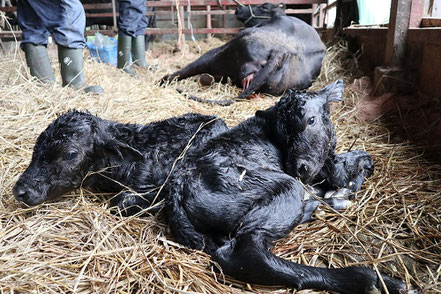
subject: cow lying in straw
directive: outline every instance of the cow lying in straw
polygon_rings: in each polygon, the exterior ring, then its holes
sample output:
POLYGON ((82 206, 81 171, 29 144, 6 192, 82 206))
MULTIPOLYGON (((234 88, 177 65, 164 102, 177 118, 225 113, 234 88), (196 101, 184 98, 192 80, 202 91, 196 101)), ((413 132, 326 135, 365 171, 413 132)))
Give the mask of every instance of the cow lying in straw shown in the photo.
POLYGON ((53 121, 37 139, 30 165, 20 177, 13 189, 16 199, 30 205, 37 205, 48 199, 54 199, 81 186, 90 187, 103 192, 116 193, 127 190, 112 199, 112 204, 121 208, 123 214, 132 214, 143 208, 153 205, 154 200, 160 186, 165 182, 174 162, 190 142, 190 150, 199 146, 211 137, 228 129, 225 123, 216 117, 197 114, 188 114, 145 125, 131 124, 124 124, 102 119, 87 112, 69 111, 53 121))
MULTIPOLYGON (((226 82, 229 78, 235 85, 243 87, 243 92, 236 98, 241 99, 246 98, 255 92, 261 92, 276 95, 281 95, 287 90, 293 88, 305 89, 309 87, 320 72, 322 62, 326 49, 315 29, 297 18, 286 16, 282 8, 274 4, 267 3, 254 7, 242 7, 236 13, 241 20, 245 20, 253 15, 262 17, 253 19, 247 24, 253 24, 259 20, 264 21, 255 27, 247 28, 238 33, 233 39, 222 46, 209 51, 196 60, 180 70, 162 78, 162 82, 185 79, 200 74, 210 74, 216 80, 226 82)), ((225 105, 232 104, 232 100, 217 101, 200 99, 193 96, 188 96, 194 100, 225 105)))
MULTIPOLYGON (((355 191, 359 189, 365 177, 372 173, 372 160, 366 152, 354 151, 339 155, 334 154, 336 141, 334 129, 329 116, 329 102, 341 100, 344 83, 337 81, 318 92, 308 93, 295 90, 289 92, 274 106, 258 113, 229 131, 221 121, 211 121, 212 117, 203 117, 201 123, 208 123, 204 136, 199 138, 198 148, 190 148, 171 177, 165 195, 166 199, 165 206, 172 233, 177 241, 189 247, 207 252, 222 268, 224 272, 247 282, 286 285, 299 289, 312 288, 349 293, 376 293, 385 292, 378 276, 369 268, 355 267, 336 269, 316 268, 293 263, 275 256, 268 250, 274 241, 287 235, 296 225, 308 221, 320 203, 326 203, 336 209, 344 209, 351 203, 345 198, 329 198, 321 199, 309 194, 298 178, 308 184, 319 183, 327 187, 349 189, 355 191)), ((158 144, 170 139, 170 133, 164 132, 167 138, 155 141, 154 137, 140 142, 136 132, 145 130, 145 126, 121 125, 106 121, 97 124, 90 122, 86 123, 77 117, 72 120, 73 125, 78 125, 76 134, 65 127, 71 123, 53 123, 38 139, 30 166, 21 177, 14 188, 15 198, 30 205, 38 204, 47 197, 55 197, 80 184, 86 175, 83 171, 88 166, 96 166, 98 170, 108 167, 110 176, 113 170, 111 160, 124 158, 125 164, 116 173, 118 181, 148 192, 151 187, 150 176, 157 176, 151 168, 146 172, 143 165, 149 160, 158 165, 159 176, 163 179, 170 169, 161 172, 162 164, 143 155, 132 144, 158 144), (96 163, 84 159, 95 149, 102 149, 105 139, 95 135, 101 128, 110 132, 110 145, 100 152, 96 163), (130 140, 113 142, 122 135, 130 140), (59 140, 54 140, 48 135, 55 136, 59 140)), ((404 283, 388 276, 381 275, 390 294, 406 290, 404 283)), ((113 181, 102 178, 102 174, 92 174, 84 180, 85 185, 103 181, 103 187, 115 185, 113 181)), ((143 209, 152 202, 153 194, 147 193, 147 197, 128 197, 143 209)), ((73 117, 88 115, 72 112, 73 117)), ((174 142, 184 149, 185 144, 174 142)))

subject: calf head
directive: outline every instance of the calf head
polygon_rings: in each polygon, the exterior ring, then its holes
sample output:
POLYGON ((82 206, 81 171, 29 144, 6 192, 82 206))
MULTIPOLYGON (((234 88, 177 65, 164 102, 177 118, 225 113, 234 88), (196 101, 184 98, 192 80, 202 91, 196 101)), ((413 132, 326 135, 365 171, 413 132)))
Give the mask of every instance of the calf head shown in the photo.
POLYGON ((284 3, 277 4, 267 3, 262 4, 254 6, 249 5, 245 6, 246 5, 240 5, 240 7, 236 9, 235 13, 239 21, 243 22, 246 27, 252 27, 265 22, 272 18, 276 16, 281 16, 286 15, 285 12, 286 7, 284 3))
POLYGON ((336 142, 335 130, 330 118, 329 102, 337 102, 341 100, 343 93, 344 85, 342 80, 338 80, 317 92, 308 92, 296 90, 289 90, 276 105, 264 111, 257 112, 256 116, 265 118, 270 129, 270 134, 282 152, 285 171, 289 174, 295 177, 299 177, 304 183, 310 183, 323 167, 327 159, 334 154, 336 142))
POLYGON ((105 167, 105 161, 112 157, 123 157, 123 153, 130 153, 142 158, 142 154, 129 146, 115 139, 105 131, 105 121, 86 112, 70 111, 58 117, 40 134, 34 147, 31 163, 21 176, 13 188, 13 192, 16 199, 30 206, 37 205, 48 199, 54 199, 65 193, 80 187, 88 172, 100 169, 105 167))

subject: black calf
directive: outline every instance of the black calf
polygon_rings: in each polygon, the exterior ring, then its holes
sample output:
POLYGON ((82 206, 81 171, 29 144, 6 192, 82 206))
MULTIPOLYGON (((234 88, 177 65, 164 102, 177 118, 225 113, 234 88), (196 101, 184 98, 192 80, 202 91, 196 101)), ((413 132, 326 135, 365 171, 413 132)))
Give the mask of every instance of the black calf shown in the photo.
POLYGON ((124 124, 101 119, 86 112, 69 111, 53 121, 37 139, 30 165, 21 176, 13 189, 16 199, 30 205, 37 205, 48 199, 54 199, 81 186, 93 188, 105 192, 117 193, 125 189, 132 190, 113 199, 112 203, 118 206, 128 214, 133 214, 138 210, 149 206, 158 192, 157 188, 163 184, 171 169, 173 163, 187 145, 191 143, 190 150, 197 147, 213 136, 228 129, 223 121, 213 116, 190 114, 144 125, 124 124))
MULTIPOLYGON (((210 254, 215 261, 219 263, 225 273, 247 282, 271 285, 286 285, 301 289, 311 288, 346 293, 377 293, 384 290, 375 272, 367 268, 353 267, 338 269, 316 268, 298 264, 279 258, 268 250, 274 241, 287 235, 296 225, 309 220, 319 201, 304 198, 305 189, 296 177, 308 184, 313 183, 316 177, 323 177, 332 187, 343 183, 347 188, 353 179, 351 169, 359 165, 349 162, 346 167, 344 161, 352 158, 364 162, 363 158, 357 159, 354 153, 334 157, 335 137, 333 126, 329 118, 329 102, 340 100, 343 90, 343 83, 339 81, 315 93, 291 91, 274 106, 264 111, 258 111, 256 115, 228 131, 207 141, 205 145, 188 153, 186 160, 171 180, 169 194, 165 200, 172 233, 179 242, 189 247, 202 250, 210 254), (323 169, 326 162, 328 171, 340 170, 345 177, 338 179, 338 175, 328 174, 323 169)), ((398 293, 405 290, 405 283, 383 275, 389 293, 398 293)), ((336 208, 344 208, 348 200, 331 198, 323 200, 336 208)), ((360 174, 368 175, 371 167, 362 163, 360 174)))

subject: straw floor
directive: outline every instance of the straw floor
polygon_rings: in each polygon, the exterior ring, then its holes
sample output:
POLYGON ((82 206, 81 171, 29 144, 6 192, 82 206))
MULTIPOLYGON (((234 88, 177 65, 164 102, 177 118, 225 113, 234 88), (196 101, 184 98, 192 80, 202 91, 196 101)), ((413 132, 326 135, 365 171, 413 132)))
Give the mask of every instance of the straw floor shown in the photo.
MULTIPOLYGON (((197 251, 186 249, 175 243, 162 216, 123 218, 110 214, 105 197, 81 188, 57 200, 34 207, 25 207, 14 200, 11 190, 15 182, 30 162, 33 145, 38 135, 59 114, 73 108, 89 111, 103 118, 127 122, 145 123, 190 112, 219 115, 231 126, 253 115, 256 110, 266 108, 274 104, 278 98, 262 95, 254 100, 236 103, 228 107, 212 106, 187 100, 175 91, 176 84, 163 89, 155 84, 158 79, 199 56, 198 45, 203 52, 222 43, 218 38, 189 44, 190 54, 173 53, 173 43, 154 43, 148 54, 149 63, 159 65, 156 72, 138 71, 140 79, 134 79, 110 66, 97 63, 85 55, 85 75, 90 84, 100 84, 106 93, 98 96, 89 95, 56 85, 42 86, 28 76, 22 51, 0 53, 0 293, 237 293, 244 292, 301 293, 322 293, 309 290, 297 291, 280 287, 266 287, 245 284, 219 274, 207 255, 197 251)), ((354 206, 339 214, 327 209, 317 215, 315 221, 297 228, 286 238, 279 241, 273 252, 292 261, 316 266, 339 267, 350 265, 363 265, 402 279, 429 293, 441 293, 441 178, 441 165, 426 159, 426 146, 406 140, 394 140, 388 127, 380 118, 366 124, 356 120, 360 98, 356 91, 347 88, 343 102, 333 107, 333 119, 338 133, 338 151, 343 152, 351 149, 364 149, 373 156, 376 166, 374 175, 369 179, 358 194, 354 206)), ((348 55, 344 46, 337 44, 329 49, 321 75, 312 88, 317 89, 338 78, 343 78, 348 85, 352 83, 356 62, 348 55)), ((221 84, 200 88, 195 79, 180 82, 179 87, 200 97, 219 99, 236 96, 239 92, 237 88, 221 84)), ((53 69, 59 85, 60 81, 57 59, 52 58, 53 69)))

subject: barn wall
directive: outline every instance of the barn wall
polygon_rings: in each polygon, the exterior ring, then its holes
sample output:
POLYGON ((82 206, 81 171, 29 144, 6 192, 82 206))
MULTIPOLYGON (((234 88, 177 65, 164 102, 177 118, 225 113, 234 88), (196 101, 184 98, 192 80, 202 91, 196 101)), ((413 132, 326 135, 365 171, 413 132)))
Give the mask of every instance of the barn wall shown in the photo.
MULTIPOLYGON (((437 97, 441 97, 441 29, 436 29, 431 28, 427 29, 410 29, 408 38, 406 56, 403 66, 408 72, 407 76, 411 78, 411 82, 415 83, 422 92, 437 97)), ((344 30, 345 34, 349 36, 352 41, 356 43, 358 48, 361 48, 362 52, 360 59, 360 63, 367 72, 373 74, 375 68, 384 64, 384 58, 385 46, 387 38, 387 28, 352 28, 344 30)))

